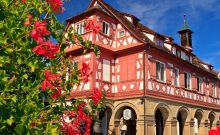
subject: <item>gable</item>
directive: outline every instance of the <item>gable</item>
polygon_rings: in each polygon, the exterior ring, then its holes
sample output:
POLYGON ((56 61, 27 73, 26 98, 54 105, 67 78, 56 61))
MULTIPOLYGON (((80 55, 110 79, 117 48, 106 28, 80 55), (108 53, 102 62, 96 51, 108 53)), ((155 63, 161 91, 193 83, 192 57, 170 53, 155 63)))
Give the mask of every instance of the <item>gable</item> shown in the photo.
POLYGON ((118 11, 114 9, 109 5, 103 1, 101 0, 92 0, 88 7, 88 9, 97 6, 95 7, 100 7, 105 12, 111 16, 115 17, 117 20, 119 22, 124 26, 126 30, 130 32, 132 36, 136 38, 136 40, 141 41, 139 42, 145 43, 146 36, 141 32, 126 18, 118 11))

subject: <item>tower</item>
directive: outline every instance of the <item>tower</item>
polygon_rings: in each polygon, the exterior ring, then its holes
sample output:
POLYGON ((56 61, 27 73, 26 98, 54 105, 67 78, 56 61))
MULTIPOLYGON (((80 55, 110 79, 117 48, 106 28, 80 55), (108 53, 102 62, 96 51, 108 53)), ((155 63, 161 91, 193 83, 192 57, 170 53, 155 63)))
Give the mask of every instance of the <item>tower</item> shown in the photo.
POLYGON ((180 35, 180 45, 186 49, 187 51, 192 52, 192 33, 193 33, 187 23, 186 19, 186 15, 184 15, 184 22, 182 26, 179 30, 178 32, 180 35))

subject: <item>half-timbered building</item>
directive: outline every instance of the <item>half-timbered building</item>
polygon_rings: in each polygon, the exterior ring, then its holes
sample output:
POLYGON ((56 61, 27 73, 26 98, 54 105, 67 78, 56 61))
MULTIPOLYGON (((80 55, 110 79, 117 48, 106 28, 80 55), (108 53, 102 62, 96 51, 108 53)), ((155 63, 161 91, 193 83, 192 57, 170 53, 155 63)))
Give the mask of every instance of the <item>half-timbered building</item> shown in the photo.
POLYGON ((81 55, 82 48, 76 45, 71 44, 66 48, 66 52, 69 59, 80 66, 80 63, 84 62, 88 63, 93 72, 88 83, 82 83, 72 89, 71 96, 75 98, 78 97, 90 96, 94 88, 98 88, 106 93, 106 104, 107 108, 102 116, 102 135, 119 135, 123 134, 130 135, 194 135, 207 135, 209 129, 214 128, 219 124, 220 112, 220 82, 218 72, 214 70, 212 65, 204 62, 196 56, 193 52, 192 35, 193 33, 185 20, 178 32, 180 36, 180 46, 174 42, 173 38, 156 32, 140 23, 139 19, 133 15, 121 12, 113 8, 102 0, 92 0, 88 7, 84 12, 66 20, 67 28, 71 27, 85 39, 91 41, 98 46, 101 51, 100 55, 96 56, 93 52, 89 52, 85 55, 81 55), (97 33, 85 30, 84 23, 88 18, 100 25, 101 31, 97 33))

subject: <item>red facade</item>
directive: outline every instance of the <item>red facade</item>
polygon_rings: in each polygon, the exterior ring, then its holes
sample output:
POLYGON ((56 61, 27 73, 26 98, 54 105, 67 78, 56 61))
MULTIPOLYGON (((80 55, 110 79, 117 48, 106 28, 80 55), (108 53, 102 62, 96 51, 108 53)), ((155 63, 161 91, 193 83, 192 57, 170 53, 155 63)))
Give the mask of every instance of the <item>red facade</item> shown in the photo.
MULTIPOLYGON (((174 43, 172 38, 168 36, 160 34, 141 24, 135 16, 117 11, 101 0, 93 0, 86 11, 78 15, 67 20, 67 27, 71 27, 83 36, 85 40, 89 40, 98 46, 101 51, 100 56, 95 56, 94 53, 88 53, 85 55, 81 55, 82 48, 74 44, 70 45, 66 50, 70 60, 79 63, 85 62, 89 64, 93 72, 92 76, 87 84, 81 83, 81 86, 75 86, 72 91, 72 96, 76 96, 83 97, 91 94, 93 89, 96 87, 106 92, 106 99, 121 99, 138 97, 143 96, 145 91, 146 96, 154 97, 160 99, 193 105, 204 106, 215 109, 220 109, 220 103, 219 98, 220 92, 220 83, 217 72, 211 68, 213 67, 199 59, 192 51, 192 47, 186 45, 182 46, 174 43), (101 27, 101 30, 98 34, 91 31, 85 31, 83 27, 81 27, 87 18, 91 19, 101 27)), ((187 37, 180 42, 186 40, 192 40, 187 37)), ((184 34, 179 37, 184 38, 184 34)))

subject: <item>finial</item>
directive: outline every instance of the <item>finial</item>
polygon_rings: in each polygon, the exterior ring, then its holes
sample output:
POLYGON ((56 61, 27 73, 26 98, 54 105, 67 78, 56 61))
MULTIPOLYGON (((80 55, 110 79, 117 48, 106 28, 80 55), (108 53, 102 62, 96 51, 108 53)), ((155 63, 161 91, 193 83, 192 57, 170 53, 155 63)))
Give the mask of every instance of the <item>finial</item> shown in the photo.
POLYGON ((184 19, 183 17, 184 21, 183 19, 185 25, 186 21, 186 14, 183 15, 184 19))
POLYGON ((186 14, 182 15, 184 16, 184 20, 186 20, 186 14))

